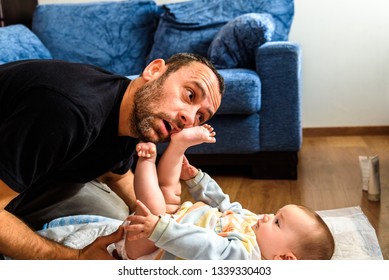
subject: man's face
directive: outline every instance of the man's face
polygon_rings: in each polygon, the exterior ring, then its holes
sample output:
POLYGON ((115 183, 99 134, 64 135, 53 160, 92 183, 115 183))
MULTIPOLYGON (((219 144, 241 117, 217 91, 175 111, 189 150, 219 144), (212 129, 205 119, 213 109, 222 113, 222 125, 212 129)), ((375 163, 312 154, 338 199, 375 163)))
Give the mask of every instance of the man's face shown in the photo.
POLYGON ((134 120, 138 135, 142 141, 161 142, 169 140, 171 134, 179 131, 186 127, 193 127, 204 123, 209 120, 220 106, 221 98, 217 78, 210 68, 200 63, 194 62, 166 76, 163 74, 154 80, 148 82, 136 92, 135 99, 134 120))

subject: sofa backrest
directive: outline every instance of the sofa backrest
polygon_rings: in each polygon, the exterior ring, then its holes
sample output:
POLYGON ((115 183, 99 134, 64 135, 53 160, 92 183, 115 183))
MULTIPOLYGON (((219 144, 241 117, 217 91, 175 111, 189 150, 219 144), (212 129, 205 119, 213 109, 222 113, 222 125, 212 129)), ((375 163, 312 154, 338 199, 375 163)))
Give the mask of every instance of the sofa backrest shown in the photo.
POLYGON ((167 58, 178 52, 193 52, 208 57, 208 51, 213 40, 222 28, 242 14, 254 13, 269 14, 274 20, 275 27, 271 37, 272 41, 287 40, 294 14, 294 0, 194 0, 160 6, 151 0, 117 0, 119 1, 38 5, 33 16, 32 30, 50 52, 53 58, 96 65, 112 72, 124 75, 139 75, 147 63, 156 58, 167 58))
POLYGON ((163 6, 163 11, 154 39, 153 47, 149 56, 148 61, 157 58, 162 58, 166 59, 175 53, 182 52, 193 52, 207 57, 208 48, 211 44, 213 39, 224 25, 241 15, 251 13, 266 13, 272 16, 275 22, 275 29, 272 35, 272 41, 287 41, 291 26, 294 14, 294 0, 192 0, 183 2, 168 4, 163 6))
POLYGON ((153 0, 124 0, 122 1, 64 4, 52 4, 38 5, 34 13, 32 25, 32 30, 49 50, 54 59, 93 64, 115 73, 124 75, 139 74, 145 66, 147 56, 152 45, 153 36, 157 25, 160 9, 153 0))

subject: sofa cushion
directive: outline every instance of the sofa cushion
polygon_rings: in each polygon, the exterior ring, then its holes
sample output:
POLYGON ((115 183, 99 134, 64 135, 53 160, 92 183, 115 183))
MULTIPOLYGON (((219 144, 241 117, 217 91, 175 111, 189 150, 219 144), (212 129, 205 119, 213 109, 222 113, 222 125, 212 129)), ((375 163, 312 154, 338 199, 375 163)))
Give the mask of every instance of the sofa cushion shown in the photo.
POLYGON ((149 61, 156 58, 167 58, 176 53, 183 52, 193 52, 201 55, 206 56, 210 43, 221 27, 229 21, 240 15, 248 13, 269 13, 274 17, 275 23, 275 31, 273 36, 273 40, 287 40, 291 25, 294 13, 294 4, 293 0, 221 0, 194 0, 184 2, 168 4, 163 6, 163 11, 154 39, 154 44, 150 53, 149 61))
POLYGON ((235 114, 240 115, 258 113, 261 107, 261 82, 258 75, 255 71, 247 69, 222 69, 218 71, 223 77, 225 82, 225 92, 220 107, 217 112, 217 115, 235 114))
POLYGON ((187 154, 243 154, 256 152, 260 150, 260 118, 259 114, 252 114, 250 115, 230 115, 220 116, 216 115, 208 122, 216 130, 216 138, 217 140, 215 144, 206 144, 194 146, 188 149, 187 154))
POLYGON ((273 18, 270 14, 264 13, 260 14, 256 13, 250 13, 239 16, 232 20, 222 27, 213 40, 208 51, 208 57, 215 67, 220 69, 229 68, 246 68, 255 69, 255 50, 264 43, 271 40, 275 27, 273 18))
MULTIPOLYGON (((216 143, 198 145, 188 148, 185 154, 246 154, 260 151, 260 118, 259 114, 252 114, 250 115, 226 115, 222 116, 216 115, 210 120, 207 122, 216 130, 216 143)), ((158 153, 162 153, 166 149, 167 143, 158 144, 158 153)))
POLYGON ((23 25, 18 24, 16 25, 12 25, 5 27, 0 27, 0 64, 2 64, 18 60, 31 59, 50 59, 52 58, 50 53, 35 34, 31 32, 28 28, 23 25))
POLYGON ((150 49, 160 10, 154 1, 142 0, 134 0, 132 1, 123 1, 67 4, 56 4, 38 5, 34 13, 32 29, 47 47, 55 59, 61 59, 69 61, 93 64, 115 73, 126 75, 139 74, 145 66, 145 59, 150 49))

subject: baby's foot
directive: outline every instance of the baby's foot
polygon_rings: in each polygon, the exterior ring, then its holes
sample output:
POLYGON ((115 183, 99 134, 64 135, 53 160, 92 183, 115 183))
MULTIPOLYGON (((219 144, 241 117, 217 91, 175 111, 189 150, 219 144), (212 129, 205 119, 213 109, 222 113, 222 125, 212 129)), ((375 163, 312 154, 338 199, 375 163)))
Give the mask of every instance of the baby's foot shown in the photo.
POLYGON ((176 143, 180 143, 188 147, 196 145, 203 143, 213 143, 217 142, 215 137, 216 133, 211 125, 205 124, 201 126, 190 127, 192 128, 186 128, 181 131, 177 133, 172 134, 171 138, 172 142, 176 143))
POLYGON ((138 157, 143 158, 154 159, 155 161, 157 153, 156 146, 154 143, 150 142, 141 142, 137 144, 136 149, 138 157))

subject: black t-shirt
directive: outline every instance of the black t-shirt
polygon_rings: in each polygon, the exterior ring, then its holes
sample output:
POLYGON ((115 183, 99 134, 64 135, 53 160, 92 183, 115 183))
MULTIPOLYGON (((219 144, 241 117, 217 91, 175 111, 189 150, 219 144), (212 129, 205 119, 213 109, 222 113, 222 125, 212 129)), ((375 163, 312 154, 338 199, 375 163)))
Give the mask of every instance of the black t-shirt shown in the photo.
POLYGON ((130 80, 123 76, 115 75, 93 66, 52 60, 27 60, 0 65, 0 178, 15 191, 21 193, 33 186, 56 181, 84 183, 91 180, 109 171, 122 174, 130 168, 137 139, 118 135, 119 110, 121 101, 130 80))

